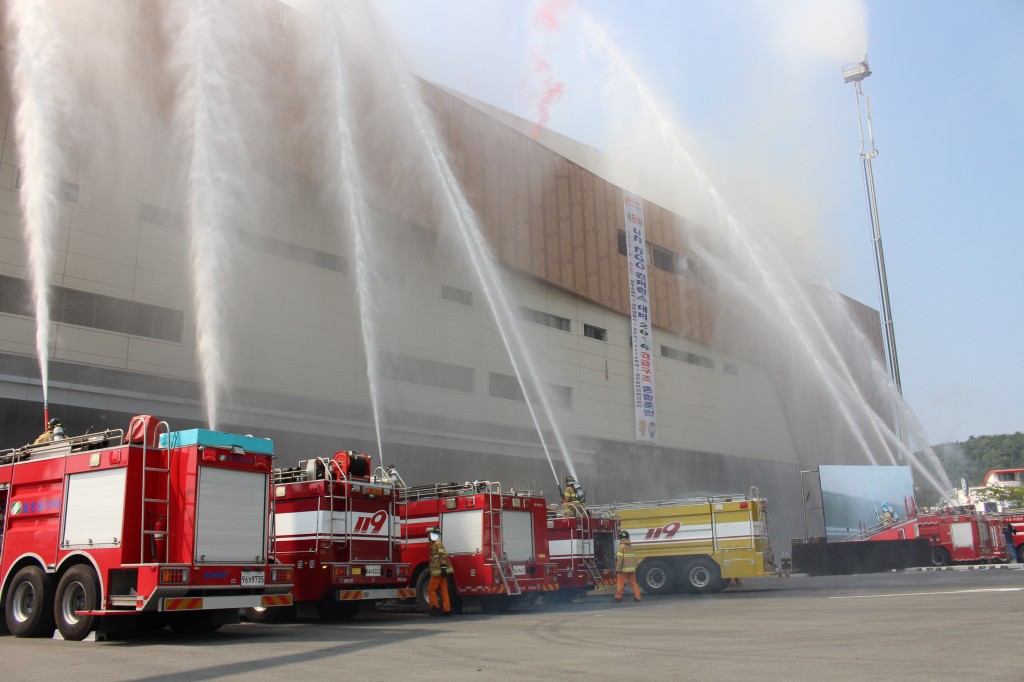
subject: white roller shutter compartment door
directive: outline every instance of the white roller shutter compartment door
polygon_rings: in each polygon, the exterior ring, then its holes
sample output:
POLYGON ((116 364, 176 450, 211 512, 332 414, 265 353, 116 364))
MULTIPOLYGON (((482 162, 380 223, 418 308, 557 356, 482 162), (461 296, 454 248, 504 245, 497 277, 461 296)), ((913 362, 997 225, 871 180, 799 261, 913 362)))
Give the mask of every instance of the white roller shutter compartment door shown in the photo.
POLYGON ((446 550, 450 554, 476 554, 481 552, 483 545, 483 510, 464 510, 466 511, 449 512, 442 514, 442 541, 446 550))
POLYGON ((61 542, 62 547, 75 547, 99 545, 118 545, 122 539, 125 496, 126 467, 117 467, 68 475, 63 531, 61 542))
POLYGON ((534 562, 534 554, 532 513, 527 511, 502 511, 502 521, 504 545, 504 551, 509 561, 516 562, 534 562))
POLYGON ((268 481, 266 474, 205 466, 200 469, 198 496, 195 559, 197 563, 232 563, 261 562, 265 559, 268 481))

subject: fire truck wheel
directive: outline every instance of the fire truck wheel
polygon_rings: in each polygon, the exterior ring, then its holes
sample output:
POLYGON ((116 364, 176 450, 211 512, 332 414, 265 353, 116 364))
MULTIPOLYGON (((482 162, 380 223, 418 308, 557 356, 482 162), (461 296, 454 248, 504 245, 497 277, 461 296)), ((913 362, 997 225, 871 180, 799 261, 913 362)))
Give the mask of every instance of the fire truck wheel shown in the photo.
POLYGON ((72 567, 63 575, 57 587, 54 608, 54 615, 57 628, 64 640, 82 641, 92 630, 97 617, 88 615, 77 615, 77 611, 88 611, 97 609, 99 605, 99 586, 97 576, 91 567, 84 565, 77 565, 72 567))
POLYGON ((34 637, 51 636, 54 630, 53 609, 54 590, 52 578, 37 566, 27 566, 18 571, 10 585, 5 612, 7 626, 11 633, 17 637, 34 637))
POLYGON ((296 616, 296 609, 293 604, 292 606, 272 607, 253 607, 244 609, 243 614, 247 620, 253 623, 270 624, 275 624, 291 622, 295 620, 296 616))
POLYGON ((430 571, 425 569, 421 571, 417 577, 415 585, 416 601, 420 609, 425 612, 429 612, 429 601, 427 591, 430 579, 430 571))
POLYGON ((639 566, 638 581, 643 591, 649 594, 666 594, 672 592, 674 588, 674 574, 669 563, 658 559, 647 559, 639 566))
POLYGON ((360 602, 356 601, 321 600, 316 603, 316 610, 319 618, 324 621, 336 622, 340 621, 349 620, 359 613, 360 609, 360 602))
POLYGON ((721 579, 718 565, 709 559, 698 558, 690 561, 685 567, 683 573, 683 584, 687 591, 699 594, 707 594, 713 592, 721 579))
MULTIPOLYGON (((429 612, 430 606, 427 591, 431 576, 429 570, 425 569, 418 574, 415 582, 416 590, 416 603, 423 612, 429 612)), ((456 586, 453 577, 449 575, 447 579, 450 602, 453 613, 462 613, 462 599, 458 595, 456 586)))
POLYGON ((932 548, 930 559, 933 566, 945 566, 951 563, 950 553, 943 547, 937 546, 932 548))

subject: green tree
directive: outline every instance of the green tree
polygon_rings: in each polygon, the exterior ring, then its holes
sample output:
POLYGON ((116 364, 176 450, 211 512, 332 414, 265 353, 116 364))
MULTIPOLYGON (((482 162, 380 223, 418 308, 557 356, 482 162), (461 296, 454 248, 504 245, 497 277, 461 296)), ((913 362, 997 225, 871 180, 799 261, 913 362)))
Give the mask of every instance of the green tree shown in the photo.
MULTIPOLYGON (((983 484, 986 473, 996 469, 1005 469, 1024 468, 1024 432, 1012 434, 981 436, 971 436, 966 441, 938 444, 932 448, 950 479, 956 487, 960 486, 961 479, 966 479, 969 485, 977 486, 983 484)), ((939 495, 922 487, 916 487, 915 491, 918 504, 928 507, 939 502, 939 495)), ((1020 489, 1023 495, 1024 489, 1020 489)))
POLYGON ((1024 507, 1024 486, 1011 487, 999 486, 990 486, 972 491, 972 501, 992 501, 1001 503, 1004 509, 1008 507, 1017 508, 1024 507))

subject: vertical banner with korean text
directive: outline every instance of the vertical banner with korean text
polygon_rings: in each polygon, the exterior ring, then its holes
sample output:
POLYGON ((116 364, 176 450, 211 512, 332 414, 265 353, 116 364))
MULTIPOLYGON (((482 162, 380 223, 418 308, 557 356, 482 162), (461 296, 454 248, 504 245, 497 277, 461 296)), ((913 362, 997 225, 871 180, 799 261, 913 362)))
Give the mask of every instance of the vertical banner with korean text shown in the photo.
POLYGON ((642 198, 624 191, 625 227, 630 299, 633 360, 636 440, 654 442, 656 438, 655 417, 655 402, 649 292, 647 275, 648 263, 644 227, 642 198))

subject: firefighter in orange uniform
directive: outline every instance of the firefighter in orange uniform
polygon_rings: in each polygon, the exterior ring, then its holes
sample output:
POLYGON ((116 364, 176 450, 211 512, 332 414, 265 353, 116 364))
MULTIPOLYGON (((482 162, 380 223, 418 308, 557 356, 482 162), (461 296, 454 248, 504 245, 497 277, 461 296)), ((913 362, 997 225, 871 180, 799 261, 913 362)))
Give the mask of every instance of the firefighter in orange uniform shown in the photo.
POLYGON ((429 568, 431 576, 428 586, 428 602, 430 607, 429 616, 451 616, 451 608, 447 580, 447 576, 453 572, 452 565, 442 541, 439 527, 429 527, 427 531, 429 540, 430 553, 429 568), (439 607, 437 594, 440 591, 441 610, 439 607))
POLYGON ((615 602, 621 602, 624 594, 625 585, 628 579, 632 589, 635 602, 641 602, 640 590, 636 578, 636 570, 638 561, 632 547, 628 531, 620 530, 619 535, 620 541, 618 550, 616 554, 616 585, 615 602))

